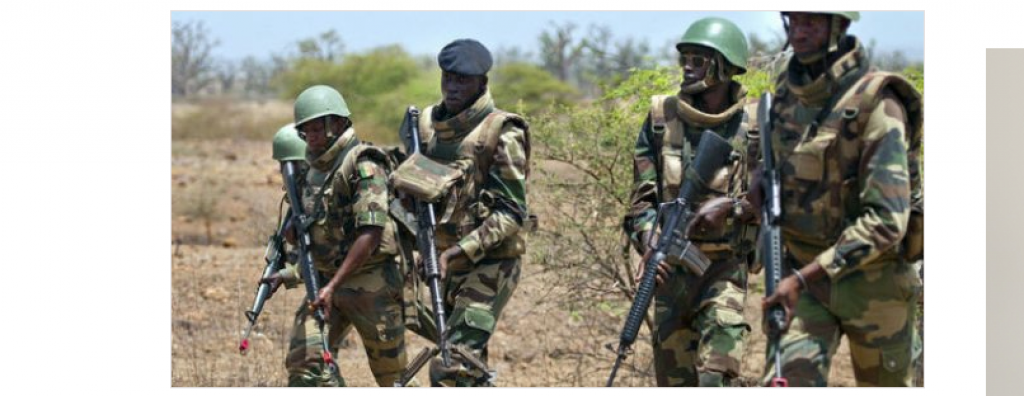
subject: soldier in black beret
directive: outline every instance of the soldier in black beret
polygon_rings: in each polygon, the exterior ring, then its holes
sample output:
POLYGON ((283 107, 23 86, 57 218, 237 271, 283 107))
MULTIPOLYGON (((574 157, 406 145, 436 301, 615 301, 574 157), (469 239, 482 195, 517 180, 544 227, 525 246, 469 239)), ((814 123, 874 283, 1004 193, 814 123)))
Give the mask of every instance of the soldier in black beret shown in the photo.
POLYGON ((526 248, 525 234, 534 222, 528 214, 526 198, 529 157, 529 127, 521 116, 497 109, 487 86, 487 73, 494 64, 490 52, 475 39, 458 39, 445 46, 438 55, 438 63, 443 72, 441 82, 443 101, 423 110, 419 128, 424 146, 421 153, 428 159, 462 171, 461 178, 439 201, 440 212, 452 212, 438 218, 436 241, 439 267, 444 283, 443 303, 447 316, 446 341, 453 349, 449 365, 439 357, 431 361, 430 378, 432 386, 494 386, 494 372, 487 367, 487 346, 493 335, 502 311, 513 294, 520 276, 521 257, 526 248))

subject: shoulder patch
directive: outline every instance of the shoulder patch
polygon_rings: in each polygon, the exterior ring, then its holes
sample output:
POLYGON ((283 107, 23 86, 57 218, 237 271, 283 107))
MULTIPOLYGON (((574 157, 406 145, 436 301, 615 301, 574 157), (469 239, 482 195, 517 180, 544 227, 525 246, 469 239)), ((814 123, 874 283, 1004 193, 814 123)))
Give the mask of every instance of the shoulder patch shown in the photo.
POLYGON ((374 174, 374 167, 368 162, 363 161, 358 164, 357 169, 358 178, 363 179, 372 177, 374 174))

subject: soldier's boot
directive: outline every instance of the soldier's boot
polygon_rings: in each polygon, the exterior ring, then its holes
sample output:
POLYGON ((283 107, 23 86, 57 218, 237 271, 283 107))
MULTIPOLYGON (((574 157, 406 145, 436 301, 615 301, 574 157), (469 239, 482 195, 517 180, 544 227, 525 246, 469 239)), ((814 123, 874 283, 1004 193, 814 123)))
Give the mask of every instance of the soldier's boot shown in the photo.
POLYGON ((459 387, 494 387, 494 372, 490 371, 480 356, 486 356, 484 351, 471 351, 462 346, 452 347, 451 362, 450 367, 444 367, 440 358, 436 358, 430 362, 430 377, 432 386, 459 387))
POLYGON ((728 386, 728 378, 725 373, 714 371, 700 371, 698 375, 700 387, 723 387, 728 386))
POLYGON ((322 370, 316 369, 310 369, 289 373, 288 387, 346 387, 344 379, 339 375, 332 375, 322 370))

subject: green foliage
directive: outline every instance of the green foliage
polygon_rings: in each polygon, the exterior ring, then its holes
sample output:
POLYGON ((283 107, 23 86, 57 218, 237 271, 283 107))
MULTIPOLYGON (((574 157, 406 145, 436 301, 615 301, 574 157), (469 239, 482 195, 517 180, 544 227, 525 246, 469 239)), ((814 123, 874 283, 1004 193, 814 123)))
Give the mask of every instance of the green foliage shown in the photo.
POLYGON ((498 67, 491 72, 489 83, 497 107, 520 110, 527 119, 552 106, 569 104, 578 97, 578 92, 573 87, 559 80, 538 66, 524 63, 508 63, 498 67))
POLYGON ((914 86, 918 91, 924 94, 924 74, 923 65, 917 65, 905 68, 902 73, 914 86))
POLYGON ((668 67, 649 70, 634 70, 622 83, 607 88, 603 97, 593 102, 556 106, 556 110, 531 119, 533 139, 537 148, 534 158, 538 176, 531 184, 532 203, 543 197, 541 206, 530 206, 548 221, 538 230, 539 236, 531 239, 533 259, 565 280, 565 284, 554 285, 566 289, 568 309, 580 311, 591 318, 621 316, 621 312, 597 304, 602 301, 612 304, 627 304, 632 288, 633 262, 625 248, 620 222, 629 207, 629 197, 632 186, 632 156, 637 132, 644 119, 652 95, 673 92, 676 88, 677 73, 668 67))
MULTIPOLYGON (((300 58, 293 61, 286 71, 279 74, 273 79, 272 84, 280 92, 283 99, 293 100, 305 89, 313 85, 322 84, 338 88, 342 86, 343 78, 341 74, 341 64, 313 58, 300 58)), ((345 97, 350 93, 339 89, 345 97)))
POLYGON ((360 138, 378 144, 393 144, 398 142, 397 131, 405 108, 410 105, 422 106, 436 100, 439 95, 439 73, 426 71, 419 66, 420 62, 397 45, 374 48, 367 53, 346 55, 339 64, 328 60, 312 58, 300 58, 295 60, 290 68, 275 79, 275 84, 285 99, 293 99, 303 90, 313 85, 322 84, 334 87, 342 93, 353 114, 352 119, 360 138))
POLYGON ((734 77, 734 80, 744 85, 747 89, 747 96, 751 98, 756 98, 761 96, 761 94, 767 91, 774 92, 774 78, 765 70, 750 68, 745 74, 739 75, 734 77))
POLYGON ((630 69, 629 77, 612 87, 606 87, 604 96, 601 98, 601 102, 610 103, 625 103, 629 106, 628 111, 638 117, 636 121, 638 128, 648 110, 649 100, 652 95, 672 93, 678 90, 678 83, 680 78, 678 68, 672 67, 659 67, 652 69, 630 69))
POLYGON ((393 45, 374 49, 367 53, 347 56, 341 64, 340 72, 341 84, 340 88, 345 90, 347 95, 351 95, 352 100, 360 100, 369 99, 378 94, 400 88, 419 73, 415 60, 399 46, 393 45))

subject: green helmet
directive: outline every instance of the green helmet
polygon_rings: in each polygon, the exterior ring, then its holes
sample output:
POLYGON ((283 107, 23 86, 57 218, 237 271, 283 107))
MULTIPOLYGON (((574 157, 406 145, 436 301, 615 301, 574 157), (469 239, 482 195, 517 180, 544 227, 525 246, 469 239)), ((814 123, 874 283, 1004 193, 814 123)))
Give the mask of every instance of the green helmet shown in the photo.
POLYGON ((298 133, 293 124, 289 123, 278 130, 273 139, 273 158, 278 161, 305 160, 306 142, 299 138, 298 133))
POLYGON ((325 85, 316 85, 303 91, 296 99, 294 107, 294 116, 295 126, 297 127, 311 120, 328 115, 336 115, 342 117, 349 117, 351 114, 344 99, 340 93, 335 89, 325 85))
POLYGON ((726 19, 715 17, 707 17, 694 22, 685 32, 680 42, 676 44, 676 48, 681 52, 685 46, 696 45, 711 48, 720 53, 730 65, 740 69, 739 75, 745 73, 748 54, 748 45, 744 34, 737 25, 726 19))

